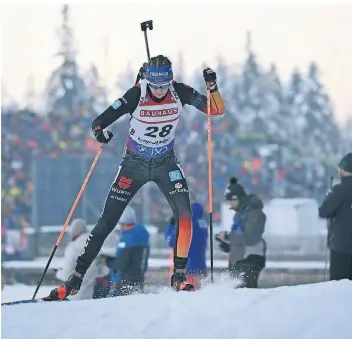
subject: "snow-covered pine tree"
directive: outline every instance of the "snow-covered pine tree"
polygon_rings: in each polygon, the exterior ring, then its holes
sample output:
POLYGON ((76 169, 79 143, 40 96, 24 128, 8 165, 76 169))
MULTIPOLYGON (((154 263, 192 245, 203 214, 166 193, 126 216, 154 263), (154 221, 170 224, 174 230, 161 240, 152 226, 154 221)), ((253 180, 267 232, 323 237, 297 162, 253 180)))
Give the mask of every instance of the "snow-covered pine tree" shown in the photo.
POLYGON ((59 31, 60 41, 60 49, 57 55, 61 57, 60 64, 51 74, 47 82, 45 97, 46 97, 46 111, 54 115, 71 114, 79 109, 78 107, 84 105, 88 98, 88 93, 76 60, 76 49, 73 34, 73 32, 69 18, 69 5, 64 5, 62 9, 62 15, 63 19, 61 27, 59 31))
POLYGON ((307 123, 302 132, 313 149, 315 156, 320 158, 327 157, 329 158, 340 155, 342 143, 341 133, 333 115, 333 107, 330 99, 321 83, 319 71, 316 63, 312 62, 309 66, 308 73, 304 81, 305 83, 305 96, 304 105, 306 109, 306 119, 307 123))
POLYGON ((307 123, 305 115, 306 108, 304 106, 304 85, 302 75, 298 69, 294 69, 290 79, 289 84, 284 90, 283 112, 282 112, 285 117, 287 130, 286 128, 287 135, 286 133, 287 142, 290 144, 290 148, 294 150, 298 153, 309 153, 309 149, 304 142, 303 137, 303 131, 306 127, 307 123))
POLYGON ((97 114, 101 114, 109 105, 107 97, 107 92, 106 88, 102 84, 100 75, 98 69, 93 63, 87 73, 85 73, 84 78, 89 94, 89 98, 88 100, 91 110, 97 114))

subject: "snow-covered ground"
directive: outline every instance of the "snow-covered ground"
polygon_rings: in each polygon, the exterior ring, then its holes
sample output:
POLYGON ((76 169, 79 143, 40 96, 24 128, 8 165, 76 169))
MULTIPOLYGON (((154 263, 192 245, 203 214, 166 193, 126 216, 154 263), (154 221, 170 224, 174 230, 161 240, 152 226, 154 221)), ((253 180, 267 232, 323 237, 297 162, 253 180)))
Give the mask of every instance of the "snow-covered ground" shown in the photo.
MULTIPOLYGON (((195 293, 163 291, 159 294, 151 294, 107 299, 57 303, 31 304, 2 307, 2 339, 75 339, 80 338, 89 339, 106 338, 135 339, 186 339, 190 338, 211 339, 350 339, 352 331, 351 313, 352 309, 352 281, 326 282, 317 284, 254 290, 233 288, 234 284, 227 281, 222 281, 195 293)), ((15 286, 6 286, 2 301, 22 298, 30 298, 33 292, 32 286, 26 293, 19 292, 15 286)), ((46 286, 39 292, 40 296, 47 294, 46 286)))

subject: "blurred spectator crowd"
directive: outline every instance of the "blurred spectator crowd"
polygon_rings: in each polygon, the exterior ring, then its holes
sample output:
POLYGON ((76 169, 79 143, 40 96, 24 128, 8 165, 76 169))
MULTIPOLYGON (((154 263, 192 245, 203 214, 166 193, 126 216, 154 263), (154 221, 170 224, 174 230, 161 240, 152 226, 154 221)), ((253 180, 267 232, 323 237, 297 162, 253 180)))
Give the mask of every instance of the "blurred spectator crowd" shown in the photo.
MULTIPOLYGON (((243 186, 265 200, 275 197, 311 197, 320 200, 325 195, 328 185, 328 178, 335 170, 334 164, 347 149, 351 150, 351 140, 334 118, 332 105, 319 78, 319 72, 315 63, 311 64, 306 75, 294 70, 290 83, 282 85, 273 65, 269 71, 260 68, 253 53, 249 53, 240 72, 234 74, 221 59, 217 67, 219 86, 227 106, 226 117, 212 119, 213 149, 213 184, 215 221, 220 222, 220 206, 225 186, 230 176, 237 176, 243 186)), ((65 61, 49 78, 46 96, 45 114, 32 108, 21 109, 15 106, 2 106, 2 144, 1 148, 2 170, 2 240, 6 258, 20 258, 27 244, 24 229, 36 226, 31 224, 31 195, 34 188, 31 182, 31 158, 39 154, 58 158, 62 155, 76 155, 90 153, 93 157, 98 146, 91 133, 91 121, 107 107, 106 90, 100 85, 97 70, 93 67, 89 76, 81 74, 75 61, 65 61), (14 229, 16 235, 10 234, 14 229)), ((207 149, 207 124, 205 115, 190 108, 186 108, 178 127, 176 148, 191 188, 195 193, 199 202, 207 206, 208 184, 207 149)), ((149 190, 148 209, 151 223, 164 223, 170 216, 171 210, 154 184, 149 190)), ((113 145, 104 151, 120 157, 128 131, 128 118, 123 118, 112 126, 114 137, 113 145)), ((200 91, 205 92, 201 77, 198 73, 188 80, 181 79, 200 91)), ((120 94, 133 85, 133 76, 127 77, 120 94)), ((134 205, 145 203, 138 194, 133 201, 134 205)))

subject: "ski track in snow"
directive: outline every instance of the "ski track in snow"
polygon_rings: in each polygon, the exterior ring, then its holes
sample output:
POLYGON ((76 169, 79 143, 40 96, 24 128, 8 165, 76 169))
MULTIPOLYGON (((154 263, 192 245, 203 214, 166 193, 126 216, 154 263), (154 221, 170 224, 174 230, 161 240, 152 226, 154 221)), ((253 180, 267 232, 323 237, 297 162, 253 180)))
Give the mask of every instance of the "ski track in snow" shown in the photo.
MULTIPOLYGON (((177 293, 163 288, 159 294, 150 294, 95 300, 76 301, 65 303, 52 303, 17 305, 2 308, 2 339, 75 339, 79 338, 96 339, 101 336, 105 338, 132 339, 196 339, 350 339, 352 331, 352 281, 328 282, 315 284, 254 290, 246 289, 234 289, 234 283, 221 278, 220 281, 194 293, 181 292, 177 293)), ((2 302, 13 300, 30 298, 33 293, 34 287, 17 287, 27 291, 27 295, 12 294, 12 299, 9 292, 16 290, 16 286, 6 286, 2 298, 2 302)), ((38 296, 44 296, 50 288, 44 286, 39 292, 38 296)))

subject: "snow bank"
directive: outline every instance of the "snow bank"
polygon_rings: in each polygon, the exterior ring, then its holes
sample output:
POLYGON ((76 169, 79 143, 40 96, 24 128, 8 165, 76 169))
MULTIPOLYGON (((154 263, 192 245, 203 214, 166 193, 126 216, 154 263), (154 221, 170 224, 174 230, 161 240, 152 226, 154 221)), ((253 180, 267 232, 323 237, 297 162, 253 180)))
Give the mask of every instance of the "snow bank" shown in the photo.
POLYGON ((7 339, 75 339, 79 338, 90 339, 106 338, 133 339, 255 339, 350 339, 352 331, 351 313, 352 309, 352 281, 340 281, 290 287, 283 287, 265 290, 233 289, 233 283, 225 282, 214 284, 194 293, 163 291, 159 294, 153 294, 97 300, 78 301, 74 302, 18 305, 9 307, 2 307, 2 338, 7 339))

